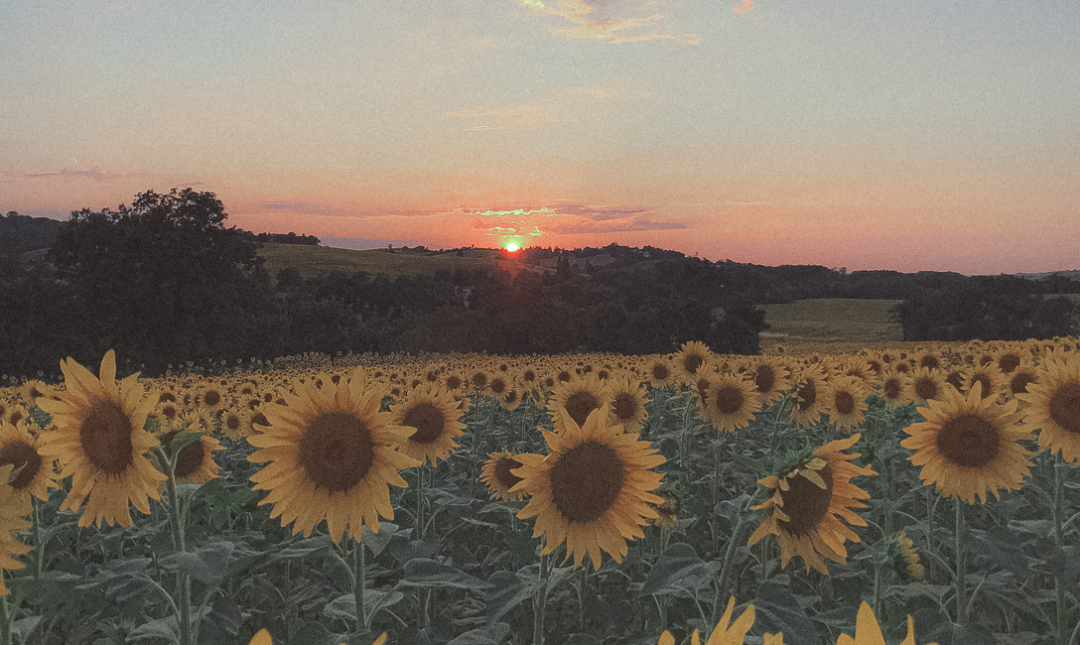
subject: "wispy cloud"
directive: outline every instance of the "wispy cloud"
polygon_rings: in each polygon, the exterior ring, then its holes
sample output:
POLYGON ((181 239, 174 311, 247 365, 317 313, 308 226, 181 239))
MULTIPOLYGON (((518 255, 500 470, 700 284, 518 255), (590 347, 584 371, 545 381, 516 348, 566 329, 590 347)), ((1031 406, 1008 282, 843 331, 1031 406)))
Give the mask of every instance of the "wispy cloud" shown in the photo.
POLYGON ((620 232, 647 231, 656 230, 676 230, 689 228, 685 223, 676 221, 657 222, 648 220, 644 218, 637 218, 632 221, 603 223, 588 222, 555 226, 550 232, 561 235, 586 234, 602 234, 620 232))
POLYGON ((447 113, 451 117, 483 122, 466 129, 468 130, 491 130, 524 129, 536 128, 557 121, 555 101, 544 103, 518 103, 492 107, 463 108, 447 113))
POLYGON ((568 38, 598 41, 613 44, 659 40, 672 40, 695 46, 701 42, 701 38, 694 33, 676 34, 640 31, 645 28, 663 21, 663 15, 657 12, 647 15, 602 17, 601 14, 608 14, 615 8, 625 10, 630 5, 637 5, 641 8, 630 13, 642 14, 641 10, 656 4, 656 0, 633 2, 613 0, 517 0, 519 5, 541 14, 557 16, 572 23, 572 27, 553 29, 554 34, 568 38))
POLYGON ((746 13, 750 11, 754 8, 754 0, 741 0, 740 4, 732 8, 732 11, 737 14, 742 14, 746 13))
POLYGON ((634 88, 632 81, 617 81, 609 84, 579 85, 560 88, 542 101, 531 103, 514 103, 491 106, 463 107, 446 113, 446 115, 470 124, 465 131, 535 129, 549 124, 573 122, 594 113, 601 102, 640 96, 640 91, 634 88))
POLYGON ((42 173, 19 173, 8 171, 3 172, 4 176, 28 179, 57 178, 68 180, 89 180, 95 182, 104 182, 119 181, 137 177, 145 177, 150 175, 146 173, 117 173, 102 171, 97 165, 87 170, 70 169, 66 167, 59 171, 42 173))

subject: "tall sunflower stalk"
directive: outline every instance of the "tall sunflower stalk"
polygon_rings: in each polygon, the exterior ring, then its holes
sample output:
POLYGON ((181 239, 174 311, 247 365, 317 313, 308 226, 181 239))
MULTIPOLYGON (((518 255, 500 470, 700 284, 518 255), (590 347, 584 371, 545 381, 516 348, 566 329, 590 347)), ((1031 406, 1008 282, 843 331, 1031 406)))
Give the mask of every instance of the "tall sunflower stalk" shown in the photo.
MULTIPOLYGON (((152 450, 162 471, 167 477, 165 484, 166 492, 164 503, 167 512, 173 545, 177 554, 187 553, 185 528, 187 505, 183 503, 178 494, 175 474, 176 464, 184 447, 199 440, 198 433, 185 433, 174 434, 170 444, 170 457, 160 445, 152 450)), ((198 629, 192 630, 191 617, 191 576, 180 568, 177 573, 177 589, 178 599, 166 594, 177 616, 179 645, 196 645, 198 629)))

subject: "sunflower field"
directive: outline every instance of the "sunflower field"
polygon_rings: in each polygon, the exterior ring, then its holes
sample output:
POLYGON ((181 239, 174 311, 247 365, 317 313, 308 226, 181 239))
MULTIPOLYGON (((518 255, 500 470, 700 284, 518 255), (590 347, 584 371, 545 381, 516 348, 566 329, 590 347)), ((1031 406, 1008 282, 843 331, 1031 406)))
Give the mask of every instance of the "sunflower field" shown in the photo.
POLYGON ((95 372, 71 359, 62 360, 62 382, 16 381, 0 390, 0 645, 43 644, 441 645, 912 644, 1080 645, 1080 354, 1075 337, 1029 342, 901 343, 839 355, 718 355, 696 341, 669 355, 630 356, 607 354, 517 357, 474 355, 287 357, 269 363, 185 365, 158 378, 117 374, 115 353, 108 351, 95 372))

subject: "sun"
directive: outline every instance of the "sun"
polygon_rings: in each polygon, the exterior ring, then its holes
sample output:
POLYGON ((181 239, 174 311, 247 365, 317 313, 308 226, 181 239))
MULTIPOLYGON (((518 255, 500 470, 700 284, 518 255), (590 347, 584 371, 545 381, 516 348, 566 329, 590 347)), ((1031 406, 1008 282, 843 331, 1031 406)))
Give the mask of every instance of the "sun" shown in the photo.
POLYGON ((505 246, 505 250, 510 253, 516 253, 520 248, 518 244, 514 242, 510 242, 505 246))

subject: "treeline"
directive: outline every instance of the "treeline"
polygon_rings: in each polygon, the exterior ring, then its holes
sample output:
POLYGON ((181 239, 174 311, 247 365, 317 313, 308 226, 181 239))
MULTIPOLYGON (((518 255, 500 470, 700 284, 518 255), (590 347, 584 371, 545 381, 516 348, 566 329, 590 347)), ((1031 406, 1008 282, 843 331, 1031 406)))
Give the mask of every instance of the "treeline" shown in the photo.
POLYGON ((1039 281, 1010 276, 971 277, 939 272, 848 271, 817 266, 768 267, 727 262, 713 263, 658 248, 525 249, 517 273, 477 270, 391 278, 385 275, 335 273, 305 279, 293 268, 269 277, 257 252, 261 239, 317 245, 317 237, 302 235, 259 236, 224 224, 227 214, 215 195, 186 189, 163 195, 149 191, 117 210, 73 212, 67 223, 9 214, 0 220, 0 374, 56 376, 59 357, 71 356, 89 365, 112 347, 129 369, 154 374, 189 360, 265 359, 305 352, 487 352, 505 354, 584 352, 657 353, 676 351, 684 341, 701 340, 720 353, 757 354, 759 333, 767 328, 760 305, 809 298, 868 298, 902 300, 896 310, 907 340, 1027 339, 1077 334, 1080 328, 1079 282, 1055 275, 1039 281), (23 263, 18 254, 45 241, 50 249, 44 262, 23 263))
POLYGON ((318 237, 307 235, 299 235, 291 231, 286 234, 274 233, 267 233, 251 234, 256 241, 261 243, 270 242, 274 243, 319 246, 321 241, 318 237))
POLYGON ((488 352, 514 354, 582 351, 669 352, 690 340, 703 340, 718 352, 756 353, 764 314, 752 301, 725 284, 724 271, 707 262, 679 256, 639 271, 578 271, 566 261, 553 271, 508 273, 475 271, 397 277, 337 273, 303 280, 296 270, 285 270, 272 281, 257 253, 259 241, 243 230, 223 226, 227 215, 215 195, 186 189, 163 195, 149 191, 115 210, 73 212, 52 242, 46 263, 26 264, 6 255, 0 268, 0 373, 56 377, 59 358, 69 356, 90 365, 110 348, 116 349, 123 370, 156 374, 188 360, 269 358, 304 352, 488 352))

